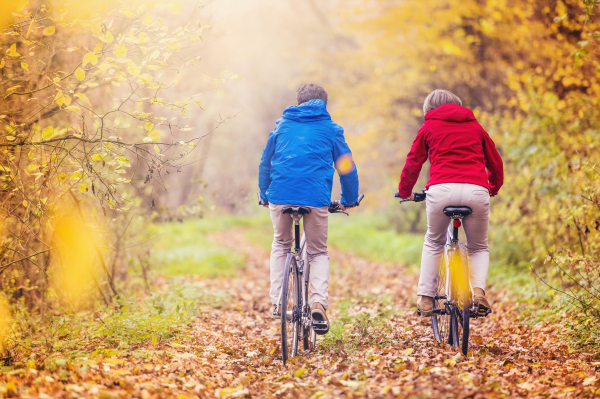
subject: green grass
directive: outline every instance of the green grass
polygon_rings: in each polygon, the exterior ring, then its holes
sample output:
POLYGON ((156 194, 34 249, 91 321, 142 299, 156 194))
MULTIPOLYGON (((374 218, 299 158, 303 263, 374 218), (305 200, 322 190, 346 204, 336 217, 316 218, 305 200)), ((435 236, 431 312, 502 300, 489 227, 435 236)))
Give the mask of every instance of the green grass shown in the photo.
POLYGON ((238 269, 244 266, 245 259, 242 251, 227 245, 211 235, 233 229, 247 229, 251 232, 265 223, 259 218, 227 215, 229 216, 219 216, 153 225, 150 232, 151 236, 158 237, 154 243, 151 260, 154 269, 160 274, 168 277, 190 275, 205 277, 235 276, 238 269))
POLYGON ((338 249, 355 255, 364 258, 384 263, 411 265, 419 265, 422 249, 423 238, 422 234, 397 233, 381 215, 375 215, 368 213, 352 213, 350 217, 342 215, 330 215, 329 244, 338 249))
MULTIPOLYGON (((423 238, 422 234, 400 234, 393 230, 383 217, 368 213, 359 213, 353 212, 349 218, 344 215, 330 215, 329 222, 328 244, 337 249, 364 258, 384 263, 410 265, 418 265, 420 261, 423 238)), ((239 227, 249 227, 245 234, 246 238, 252 243, 264 249, 271 249, 273 230, 268 213, 255 217, 239 218, 239 227)))
POLYGON ((389 294, 375 295, 355 296, 351 298, 343 298, 335 304, 337 315, 331 324, 329 333, 325 335, 319 345, 326 350, 353 352, 358 349, 360 345, 366 346, 374 344, 381 345, 383 342, 375 342, 379 332, 386 328, 386 323, 391 317, 402 315, 403 309, 396 309, 392 307, 393 300, 389 294), (360 304, 372 310, 354 314, 350 314, 349 310, 360 304))
MULTIPOLYGON (((165 234, 157 240, 155 254, 161 265, 165 265, 169 261, 173 262, 165 268, 167 273, 184 274, 188 270, 197 272, 190 274, 198 274, 196 264, 202 264, 207 271, 213 269, 210 265, 229 270, 232 265, 227 265, 227 260, 221 256, 232 252, 208 237, 212 233, 235 229, 243 230, 245 238, 251 243, 268 251, 271 247, 273 230, 268 211, 266 211, 254 216, 231 215, 223 216, 211 216, 204 219, 187 220, 182 223, 175 222, 154 226, 156 235, 165 234)), ((385 263, 396 264, 419 265, 423 239, 422 234, 397 233, 381 215, 353 212, 349 218, 344 215, 330 215, 328 242, 330 246, 357 256, 385 263)))

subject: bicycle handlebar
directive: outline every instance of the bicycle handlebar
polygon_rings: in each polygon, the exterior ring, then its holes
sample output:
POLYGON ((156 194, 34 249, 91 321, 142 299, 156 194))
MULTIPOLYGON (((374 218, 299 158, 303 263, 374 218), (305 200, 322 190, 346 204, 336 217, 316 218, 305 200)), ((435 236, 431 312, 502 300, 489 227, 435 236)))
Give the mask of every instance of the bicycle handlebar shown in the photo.
MULTIPOLYGON (((339 200, 335 200, 330 203, 328 211, 331 213, 343 213, 347 215, 348 215, 348 213, 341 210, 341 206, 340 208, 341 203, 339 200)), ((345 206, 346 209, 349 208, 359 207, 360 203, 364 197, 364 194, 361 194, 358 199, 357 202, 351 205, 347 206, 345 206)))
MULTIPOLYGON (((421 202, 426 200, 426 190, 422 190, 422 193, 413 192, 414 198, 415 199, 411 201, 418 202, 421 202)), ((402 198, 397 191, 394 195, 395 198, 402 198)), ((412 200, 408 199, 401 199, 403 200, 399 202, 401 203, 410 201, 412 200)))
MULTIPOLYGON (((349 214, 341 210, 340 204, 341 204, 339 200, 335 200, 330 203, 328 210, 331 213, 343 213, 347 215, 349 214)), ((257 192, 258 203, 259 205, 264 206, 269 205, 269 202, 265 200, 260 196, 260 192, 257 192)), ((346 208, 350 208, 357 207, 361 204, 360 203, 364 197, 364 194, 361 194, 358 199, 357 202, 351 205, 347 206, 344 207, 346 208)))

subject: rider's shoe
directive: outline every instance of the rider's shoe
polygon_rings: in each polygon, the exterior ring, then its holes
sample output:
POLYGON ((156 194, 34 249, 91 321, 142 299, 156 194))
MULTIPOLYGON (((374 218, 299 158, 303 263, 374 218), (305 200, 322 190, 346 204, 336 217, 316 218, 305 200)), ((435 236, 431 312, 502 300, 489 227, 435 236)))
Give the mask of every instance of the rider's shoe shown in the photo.
POLYGON ((273 305, 273 310, 271 316, 272 319, 280 319, 281 317, 280 307, 276 305, 273 305))
POLYGON ((326 334, 329 330, 329 321, 326 314, 326 311, 322 304, 315 302, 311 308, 312 319, 313 329, 317 334, 322 335, 326 334))
POLYGON ((417 302, 417 307, 420 315, 424 317, 431 317, 433 313, 434 302, 432 297, 426 296, 420 296, 417 302))
POLYGON ((491 313, 491 307, 486 299, 484 290, 480 288, 473 288, 474 294, 474 301, 479 304, 479 307, 478 312, 481 313, 491 313))

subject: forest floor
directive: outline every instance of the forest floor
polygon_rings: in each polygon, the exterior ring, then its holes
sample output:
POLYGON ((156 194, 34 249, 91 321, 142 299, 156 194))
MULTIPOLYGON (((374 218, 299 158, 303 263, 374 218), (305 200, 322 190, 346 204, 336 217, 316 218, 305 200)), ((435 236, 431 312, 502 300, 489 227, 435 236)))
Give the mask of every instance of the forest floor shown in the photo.
POLYGON ((244 254, 246 267, 239 269, 236 277, 217 277, 203 283, 207 288, 227 292, 228 299, 206 306, 169 340, 145 344, 133 350, 113 350, 83 358, 85 367, 73 362, 57 363, 57 369, 17 368, 1 376, 0 393, 6 397, 24 397, 177 398, 212 397, 263 398, 297 397, 316 398, 375 398, 398 397, 406 398, 569 397, 593 397, 600 394, 599 362, 595 362, 590 354, 571 353, 566 344, 555 339, 557 326, 549 323, 531 326, 515 321, 521 305, 502 300, 502 292, 491 292, 494 313, 486 318, 472 321, 470 356, 461 356, 455 348, 438 345, 433 339, 429 320, 418 317, 415 312, 414 294, 418 276, 413 268, 397 267, 367 260, 331 249, 330 308, 328 314, 333 326, 329 334, 319 338, 317 351, 300 353, 283 365, 280 352, 278 322, 270 319, 268 252, 265 248, 252 243, 239 231, 231 230, 212 234, 224 245, 244 254))

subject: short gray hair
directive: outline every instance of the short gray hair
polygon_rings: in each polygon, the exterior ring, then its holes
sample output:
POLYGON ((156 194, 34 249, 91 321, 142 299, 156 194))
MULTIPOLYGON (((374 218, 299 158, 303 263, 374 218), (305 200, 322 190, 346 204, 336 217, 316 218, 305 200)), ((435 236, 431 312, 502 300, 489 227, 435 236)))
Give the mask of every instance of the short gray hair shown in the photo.
POLYGON ((423 105, 423 110, 424 114, 442 105, 452 103, 462 106, 462 102, 460 98, 451 92, 446 90, 436 89, 429 94, 426 98, 423 105))
POLYGON ((298 105, 309 101, 315 99, 319 99, 324 101, 327 106, 327 100, 328 96, 324 89, 320 86, 313 84, 306 84, 298 89, 297 94, 297 101, 298 105))

